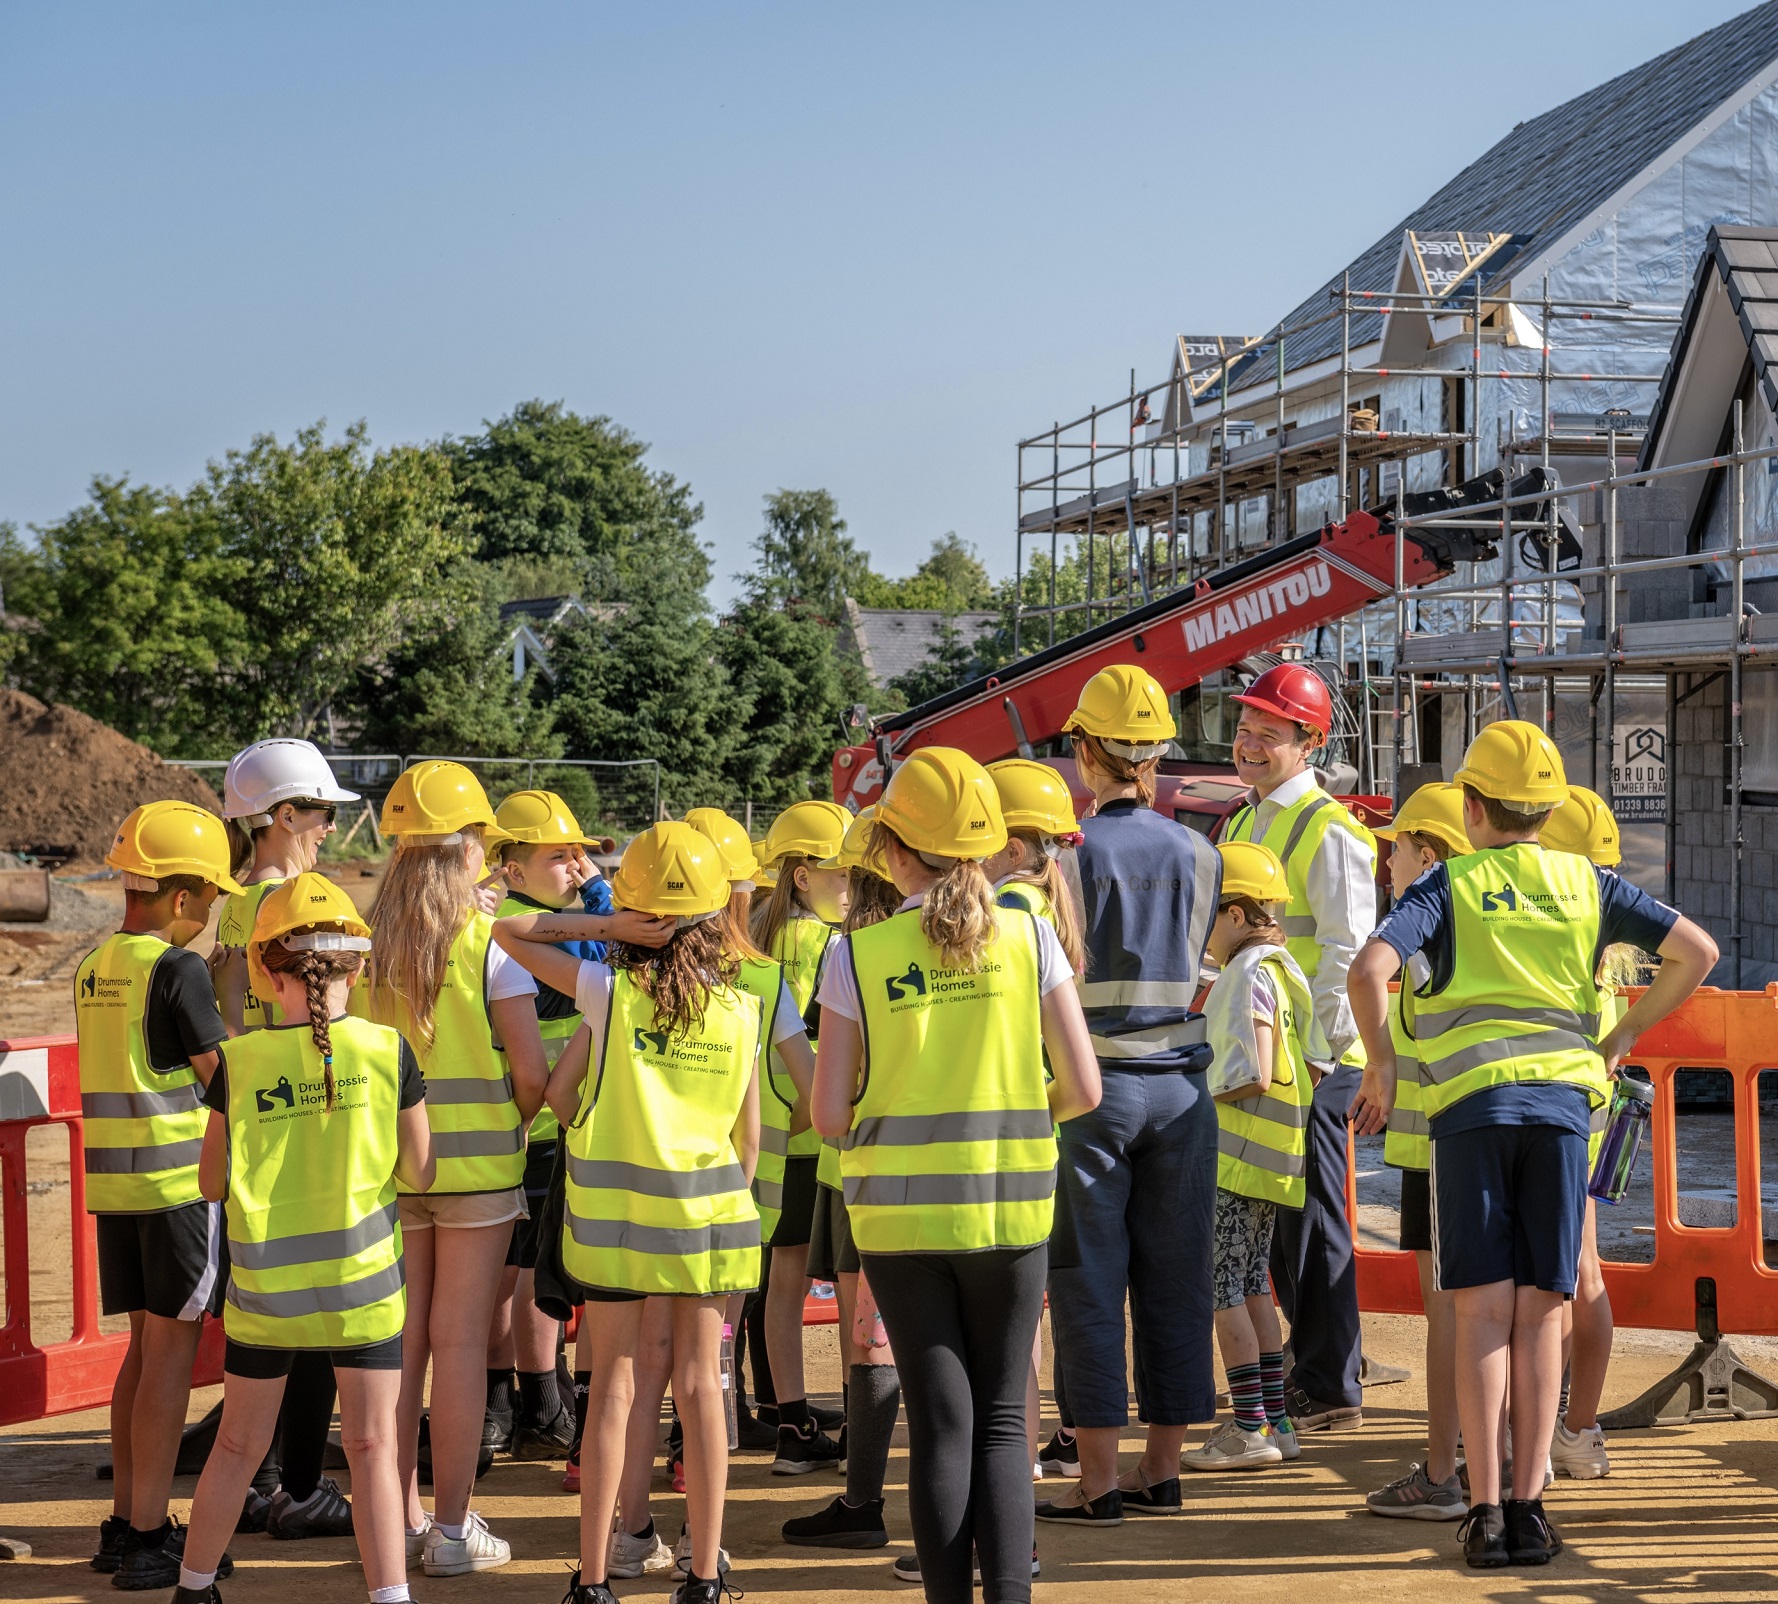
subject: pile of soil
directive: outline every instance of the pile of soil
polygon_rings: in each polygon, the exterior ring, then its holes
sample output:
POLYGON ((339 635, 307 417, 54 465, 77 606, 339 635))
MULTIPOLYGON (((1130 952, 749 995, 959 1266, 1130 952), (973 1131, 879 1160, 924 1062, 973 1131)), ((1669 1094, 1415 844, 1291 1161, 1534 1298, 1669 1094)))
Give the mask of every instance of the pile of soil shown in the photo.
POLYGON ((166 762, 117 731, 66 705, 46 705, 22 692, 0 689, 0 850, 30 853, 71 852, 75 862, 98 864, 110 846, 118 824, 136 805, 166 799, 188 801, 220 813, 219 797, 194 772, 166 762))

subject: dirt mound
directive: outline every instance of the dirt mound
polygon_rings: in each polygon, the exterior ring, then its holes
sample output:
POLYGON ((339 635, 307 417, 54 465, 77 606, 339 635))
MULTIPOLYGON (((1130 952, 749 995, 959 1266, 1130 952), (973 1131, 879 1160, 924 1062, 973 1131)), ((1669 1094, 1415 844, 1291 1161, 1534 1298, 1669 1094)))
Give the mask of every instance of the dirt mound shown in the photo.
POLYGON ((98 863, 109 849, 117 824, 139 803, 164 799, 185 800, 220 813, 220 801, 207 784, 190 770, 166 764, 145 748, 83 713, 62 704, 48 706, 22 692, 0 689, 0 850, 72 852, 78 861, 98 863))

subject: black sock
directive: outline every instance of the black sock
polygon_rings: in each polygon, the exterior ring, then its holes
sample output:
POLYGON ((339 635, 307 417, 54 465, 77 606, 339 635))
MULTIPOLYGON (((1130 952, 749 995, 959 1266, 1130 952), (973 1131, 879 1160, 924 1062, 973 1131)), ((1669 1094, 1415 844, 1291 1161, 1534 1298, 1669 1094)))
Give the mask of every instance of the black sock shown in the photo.
POLYGON ((900 1405, 899 1375, 895 1366, 854 1365, 850 1373, 849 1407, 848 1438, 846 1503, 854 1508, 882 1497, 892 1437, 900 1405))
POLYGON ((497 1418, 510 1422, 515 1410, 517 1390, 513 1371, 488 1369, 487 1373, 486 1410, 497 1418))
POLYGON ((556 1390, 556 1373, 553 1369, 543 1372, 517 1372, 517 1382, 520 1416, 528 1422, 539 1426, 554 1419, 560 1407, 556 1390))
POLYGON ((655 1536, 655 1524, 651 1516, 644 1529, 638 1532, 629 1533, 634 1539, 647 1541, 655 1536))
POLYGON ((574 1371, 572 1378, 572 1391, 576 1421, 574 1440, 577 1449, 582 1439, 587 1412, 590 1389, 590 1371, 574 1371))
POLYGON ((561 1407, 571 1407, 575 1394, 574 1381, 564 1349, 558 1345, 555 1364, 556 1387, 558 1402, 561 1407))
POLYGON ((806 1436, 810 1421, 807 1402, 803 1397, 795 1400, 780 1400, 777 1407, 780 1429, 792 1429, 806 1436))

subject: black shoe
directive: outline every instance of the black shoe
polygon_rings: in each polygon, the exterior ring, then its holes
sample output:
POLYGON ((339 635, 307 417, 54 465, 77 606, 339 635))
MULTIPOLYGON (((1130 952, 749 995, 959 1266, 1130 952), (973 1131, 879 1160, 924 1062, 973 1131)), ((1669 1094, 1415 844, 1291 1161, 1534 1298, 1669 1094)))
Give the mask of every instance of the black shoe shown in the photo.
POLYGON ((567 1592, 560 1604, 618 1604, 617 1597, 606 1583, 582 1584, 580 1577, 580 1570, 576 1569, 572 1572, 567 1592))
POLYGON ((1527 1500, 1507 1499, 1504 1504, 1504 1544, 1511 1563, 1517 1565, 1544 1565, 1562 1551, 1563 1542, 1545 1515, 1541 1499, 1527 1500))
POLYGON ((768 1422, 750 1411, 744 1411, 738 1416, 738 1449, 744 1451, 776 1450, 778 1438, 778 1427, 776 1421, 768 1422))
MULTIPOLYGON (((112 1585, 122 1590, 137 1591, 156 1590, 178 1586, 187 1532, 177 1521, 170 1518, 156 1535, 161 1540, 152 1546, 143 1543, 141 1535, 132 1530, 127 1533, 117 1567, 112 1576, 112 1585)), ((219 1561, 216 1572, 217 1579, 227 1579, 233 1572, 232 1558, 226 1552, 219 1561)))
POLYGON ((1138 1480, 1142 1483, 1137 1489, 1119 1488, 1123 1511, 1132 1514, 1175 1515, 1182 1512, 1182 1497, 1180 1480, 1177 1476, 1153 1483, 1146 1483, 1138 1471, 1138 1480))
POLYGON ((1314 1399, 1300 1389, 1292 1389, 1287 1396, 1287 1412, 1299 1435, 1325 1431, 1331 1432, 1357 1430, 1362 1426, 1362 1408, 1349 1406, 1314 1399))
POLYGON ((482 1453, 491 1459, 494 1454, 509 1451, 513 1439, 514 1425, 511 1417, 497 1414, 492 1411, 485 1411, 482 1438, 482 1453))
POLYGON ((771 1468, 774 1475, 786 1476, 806 1474, 821 1466, 836 1463, 841 1455, 838 1443, 811 1424, 804 1433, 787 1426, 780 1426, 778 1436, 777 1453, 771 1468))
POLYGON ((847 1463, 848 1445, 847 1426, 842 1422, 837 1439, 838 1456, 834 1467, 842 1477, 847 1473, 847 1463))
POLYGON ((516 1425, 512 1433, 510 1451, 513 1458, 526 1461, 564 1459, 573 1445, 575 1420, 573 1410, 560 1408, 551 1420, 540 1424, 522 1422, 516 1425))
POLYGON ((855 1508, 847 1504, 843 1497, 838 1497, 822 1510, 815 1514, 786 1521, 782 1528, 783 1541, 796 1545, 844 1548, 877 1548, 887 1545, 888 1536, 883 1517, 885 1501, 880 1497, 855 1508))
POLYGON ((127 1517, 112 1515, 100 1523, 98 1548, 90 1562, 90 1568, 103 1574, 113 1574, 118 1568, 130 1524, 127 1517))
POLYGON ((222 1604, 222 1594, 213 1582, 206 1588, 199 1590, 186 1588, 182 1584, 175 1587, 172 1604, 222 1604))
POLYGON ((711 1581, 688 1576, 672 1593, 670 1604, 721 1604, 725 1598, 742 1599, 744 1594, 730 1586, 725 1576, 711 1581))
POLYGON ((833 1433, 845 1424, 845 1411, 816 1405, 811 1402, 807 1405, 809 1417, 818 1430, 833 1433))
POLYGON ((1080 1476, 1079 1451, 1077 1443, 1072 1433, 1058 1429, 1039 1453, 1038 1462, 1045 1476, 1074 1479, 1080 1476))
POLYGON ((1458 1530, 1458 1538, 1463 1546, 1466 1562, 1472 1568, 1501 1568, 1507 1566, 1510 1558, 1505 1537, 1505 1521, 1502 1507, 1497 1504, 1474 1505, 1458 1530))
POLYGON ((354 1535, 351 1505, 333 1478, 321 1477, 311 1498, 299 1505, 283 1488, 273 1497, 266 1529, 271 1537, 285 1540, 312 1538, 349 1537, 354 1535))
POLYGON ((1089 1501, 1044 1500, 1037 1503, 1035 1515, 1040 1520, 1088 1525, 1117 1526, 1122 1525, 1124 1495, 1115 1487, 1096 1499, 1089 1501))
MULTIPOLYGON (((429 1487, 433 1485, 433 1473, 429 1424, 429 1411, 423 1411, 419 1428, 417 1448, 417 1478, 420 1485, 429 1487)), ((493 1463, 494 1450, 487 1442, 484 1428, 484 1440, 478 1452, 476 1475, 478 1480, 487 1474, 493 1463)))
POLYGON ((266 1531, 271 1509, 271 1498, 250 1485, 245 1495, 242 1511, 236 1522, 235 1530, 237 1534, 257 1534, 266 1531))

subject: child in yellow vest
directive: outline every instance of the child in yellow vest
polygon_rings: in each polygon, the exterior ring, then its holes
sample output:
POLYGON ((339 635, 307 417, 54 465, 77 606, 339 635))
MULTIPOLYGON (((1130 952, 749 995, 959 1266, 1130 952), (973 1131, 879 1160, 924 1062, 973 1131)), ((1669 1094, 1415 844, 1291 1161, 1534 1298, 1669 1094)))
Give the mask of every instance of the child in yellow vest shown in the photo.
POLYGON ((1285 1406, 1282 1332, 1268 1274, 1278 1208, 1302 1208, 1306 1190, 1305 1129, 1314 1078, 1306 1058, 1304 1033, 1313 1007, 1307 982, 1286 949, 1278 912, 1290 899, 1284 866, 1270 847, 1250 842, 1222 843, 1223 881, 1206 951, 1221 969, 1205 1001, 1208 1036, 1214 1055, 1207 1080, 1218 1110, 1219 1148, 1214 1257, 1215 1325, 1235 1415, 1203 1444, 1181 1456, 1184 1467, 1196 1471, 1254 1470, 1299 1457, 1300 1450, 1285 1406))
POLYGON ((215 1584, 224 1545, 277 1424, 287 1376, 301 1354, 329 1354, 339 1387, 341 1438, 351 1468, 356 1532, 367 1585, 378 1604, 407 1599, 402 1494, 397 1467, 395 1417, 400 1386, 405 1293, 396 1181, 423 1192, 436 1170, 424 1103, 426 1088, 413 1051, 395 1030, 347 1016, 345 1004, 369 948, 368 929, 345 894, 317 873, 302 872, 261 900, 248 952, 251 986, 261 1003, 276 1005, 283 1023, 234 1039, 209 1086, 201 1172, 206 1197, 225 1201, 232 1268, 226 1308, 225 1394, 221 1427, 196 1492, 174 1604, 220 1604, 215 1584))

